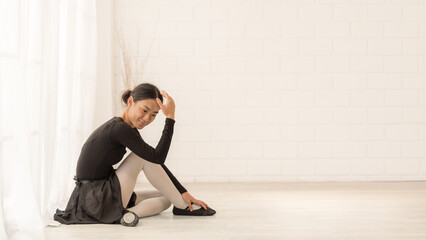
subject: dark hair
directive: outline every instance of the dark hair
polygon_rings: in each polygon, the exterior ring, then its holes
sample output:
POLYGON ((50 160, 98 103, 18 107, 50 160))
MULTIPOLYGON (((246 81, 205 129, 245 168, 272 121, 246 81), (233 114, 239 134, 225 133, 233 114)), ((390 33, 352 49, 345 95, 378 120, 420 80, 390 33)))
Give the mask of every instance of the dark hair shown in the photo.
POLYGON ((155 85, 148 83, 142 83, 137 86, 132 90, 127 90, 123 93, 122 97, 122 101, 127 105, 127 102, 130 96, 132 96, 134 101, 135 102, 146 99, 154 99, 159 98, 163 103, 163 97, 160 93, 160 91, 155 85))

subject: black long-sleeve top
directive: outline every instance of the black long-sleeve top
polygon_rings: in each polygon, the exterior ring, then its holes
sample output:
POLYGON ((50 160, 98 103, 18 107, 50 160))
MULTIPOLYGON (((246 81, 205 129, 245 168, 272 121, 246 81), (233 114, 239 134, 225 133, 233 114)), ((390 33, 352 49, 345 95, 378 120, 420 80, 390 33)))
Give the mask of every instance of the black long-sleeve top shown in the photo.
POLYGON ((175 121, 166 117, 164 128, 160 139, 158 145, 154 148, 147 144, 142 138, 138 130, 125 123, 121 117, 114 117, 95 130, 89 137, 83 146, 77 165, 77 178, 81 180, 92 180, 103 179, 109 176, 113 170, 113 165, 119 163, 126 152, 126 147, 140 157, 148 161, 161 165, 177 189, 182 193, 187 191, 179 182, 164 164, 167 154, 169 150, 173 133, 175 121))

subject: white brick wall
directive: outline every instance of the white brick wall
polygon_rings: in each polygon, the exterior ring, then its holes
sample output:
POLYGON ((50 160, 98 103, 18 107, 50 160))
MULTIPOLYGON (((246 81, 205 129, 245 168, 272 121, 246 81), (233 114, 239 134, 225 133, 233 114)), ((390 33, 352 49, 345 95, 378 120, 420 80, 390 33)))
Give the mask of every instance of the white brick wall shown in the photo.
MULTIPOLYGON (((175 99, 177 106, 175 134, 167 162, 174 174, 182 181, 352 181, 426 180, 426 1, 362 0, 333 1, 327 0, 205 0, 201 1, 179 0, 115 0, 115 24, 122 32, 132 51, 138 46, 139 53, 138 60, 146 60, 142 81, 151 82, 168 91, 175 99)), ((141 133, 154 146, 160 136, 164 118, 160 116, 152 126, 141 133)), ((120 50, 115 44, 115 70, 117 107, 121 89, 120 76, 120 50)))

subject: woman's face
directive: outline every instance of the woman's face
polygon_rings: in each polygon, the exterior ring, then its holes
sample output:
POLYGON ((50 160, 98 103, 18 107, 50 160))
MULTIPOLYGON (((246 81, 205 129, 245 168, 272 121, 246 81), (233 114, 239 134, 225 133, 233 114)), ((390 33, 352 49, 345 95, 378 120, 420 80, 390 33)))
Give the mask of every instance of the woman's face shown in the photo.
POLYGON ((129 99, 129 107, 128 118, 134 127, 138 129, 142 129, 143 128, 149 124, 154 120, 160 109, 159 105, 158 104, 155 99, 148 99, 142 100, 135 102, 134 103, 133 98, 132 95, 129 99))

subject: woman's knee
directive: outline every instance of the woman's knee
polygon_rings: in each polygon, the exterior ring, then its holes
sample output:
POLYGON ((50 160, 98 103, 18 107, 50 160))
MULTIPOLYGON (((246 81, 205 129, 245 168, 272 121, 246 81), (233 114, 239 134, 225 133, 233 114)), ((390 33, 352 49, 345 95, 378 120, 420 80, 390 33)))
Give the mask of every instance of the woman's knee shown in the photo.
POLYGON ((133 177, 133 178, 137 177, 142 170, 143 166, 143 162, 141 158, 132 152, 127 156, 117 169, 117 172, 125 172, 125 175, 129 175, 133 177))
POLYGON ((172 205, 172 202, 165 196, 160 192, 157 193, 160 195, 158 195, 162 200, 164 204, 166 210, 167 209, 172 205))
POLYGON ((144 162, 144 160, 133 152, 131 152, 128 156, 127 158, 131 161, 133 166, 137 166, 137 167, 140 173, 141 170, 142 171, 143 166, 144 162))
POLYGON ((163 204, 164 208, 164 210, 168 209, 172 204, 170 200, 169 200, 165 197, 161 197, 161 200, 163 204))

